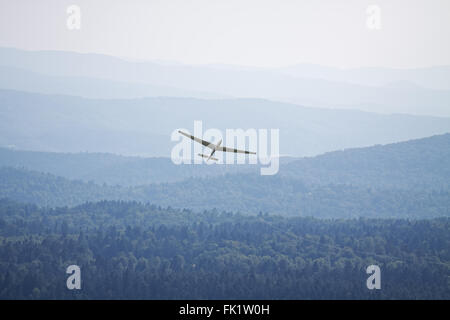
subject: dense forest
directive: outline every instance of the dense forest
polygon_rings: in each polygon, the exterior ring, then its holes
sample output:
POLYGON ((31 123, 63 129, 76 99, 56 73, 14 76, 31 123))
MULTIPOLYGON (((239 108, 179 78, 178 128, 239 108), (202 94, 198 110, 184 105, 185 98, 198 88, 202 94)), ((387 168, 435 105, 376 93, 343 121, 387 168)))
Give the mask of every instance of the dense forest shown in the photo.
POLYGON ((261 213, 255 216, 242 215, 216 211, 195 212, 129 202, 105 201, 85 204, 74 208, 40 208, 34 205, 21 204, 8 200, 0 200, 0 299, 31 298, 37 299, 124 298, 149 299, 327 299, 450 299, 450 245, 450 218, 419 220, 374 219, 329 220, 295 217, 289 218, 261 213), (67 290, 66 285, 66 267, 73 264, 81 266, 82 290, 67 290), (381 267, 381 290, 368 290, 366 286, 366 267, 372 263, 381 267))

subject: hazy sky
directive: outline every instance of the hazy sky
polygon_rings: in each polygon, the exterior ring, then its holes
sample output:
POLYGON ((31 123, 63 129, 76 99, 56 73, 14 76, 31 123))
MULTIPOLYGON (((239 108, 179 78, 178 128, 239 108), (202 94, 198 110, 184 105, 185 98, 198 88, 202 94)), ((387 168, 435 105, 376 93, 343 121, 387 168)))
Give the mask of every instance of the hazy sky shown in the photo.
POLYGON ((13 47, 37 50, 61 50, 102 53, 128 58, 142 60, 162 59, 196 64, 219 63, 258 66, 282 66, 300 63, 311 63, 343 67, 376 66, 408 68, 438 65, 450 65, 450 0, 206 0, 129 0, 125 1, 103 0, 39 0, 0 0, 0 46, 13 47), (69 30, 66 25, 68 5, 77 4, 81 10, 81 30, 69 30), (380 9, 381 30, 370 30, 366 24, 368 16, 366 10, 369 5, 377 5, 380 9))

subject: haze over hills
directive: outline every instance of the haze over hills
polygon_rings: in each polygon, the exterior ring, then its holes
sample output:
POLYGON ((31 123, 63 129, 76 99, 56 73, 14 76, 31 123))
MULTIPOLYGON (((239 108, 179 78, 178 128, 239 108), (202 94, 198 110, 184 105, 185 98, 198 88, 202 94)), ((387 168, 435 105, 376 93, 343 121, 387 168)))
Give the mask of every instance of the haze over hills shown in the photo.
POLYGON ((331 80, 329 81, 344 82, 372 86, 386 86, 392 83, 403 82, 426 88, 440 90, 450 90, 450 66, 437 66, 424 68, 402 69, 379 67, 347 68, 348 69, 308 64, 299 64, 291 66, 276 69, 277 71, 291 76, 331 80))
POLYGON ((47 94, 59 94, 92 98, 107 98, 111 99, 124 98, 135 98, 165 96, 207 98, 223 98, 226 96, 212 93, 191 91, 167 86, 154 85, 143 83, 135 83, 80 76, 63 76, 49 75, 33 72, 23 69, 11 67, 0 66, 0 88, 5 89, 47 94))
POLYGON ((105 152, 125 155, 168 156, 176 143, 170 140, 171 133, 180 127, 193 132, 194 120, 203 120, 203 131, 212 128, 220 129, 225 137, 226 129, 280 129, 280 154, 294 156, 311 156, 329 151, 402 141, 450 132, 450 118, 403 115, 386 115, 348 110, 334 110, 303 107, 296 105, 258 99, 206 99, 162 97, 155 98, 106 100, 102 99, 87 99, 76 97, 57 95, 45 95, 4 90, 0 90, 0 146, 13 146, 19 149, 41 151, 70 152, 105 152))
POLYGON ((25 83, 11 83, 5 88, 35 92, 80 95, 90 97, 112 98, 117 97, 124 98, 140 96, 147 91, 150 96, 156 91, 172 96, 185 96, 207 98, 220 96, 242 98, 261 98, 318 107, 354 109, 386 113, 403 113, 442 116, 450 116, 450 89, 446 84, 450 78, 449 67, 439 67, 406 71, 377 69, 365 69, 361 71, 340 71, 316 66, 296 67, 280 70, 208 65, 204 66, 196 66, 147 62, 131 62, 106 55, 51 51, 26 51, 8 48, 0 48, 0 65, 11 68, 17 68, 47 75, 64 77, 59 85, 46 86, 56 79, 42 76, 41 80, 36 79, 39 75, 35 74, 25 83), (366 79, 373 79, 380 86, 375 86, 366 79), (126 88, 125 83, 133 83, 134 88, 126 88), (86 84, 88 83, 94 86, 90 91, 86 84), (408 85, 391 85, 400 82, 408 85), (116 89, 112 94, 107 88, 116 89), (429 88, 422 87, 424 82, 429 88))
MULTIPOLYGON (((198 210, 216 208, 253 214, 259 211, 292 215, 302 214, 328 217, 333 213, 342 217, 367 216, 402 216, 425 217, 448 213, 449 149, 450 118, 394 113, 402 112, 450 116, 450 92, 445 84, 450 72, 448 67, 401 70, 370 68, 345 70, 309 65, 300 65, 287 68, 267 69, 220 65, 191 66, 171 63, 132 62, 105 55, 50 51, 37 52, 0 48, 0 147, 1 165, 15 168, 2 168, 3 194, 21 201, 35 201, 43 205, 74 205, 87 201, 110 199, 149 201, 166 206, 186 207, 198 210), (258 166, 204 166, 174 165, 168 157, 178 141, 171 141, 171 133, 180 128, 201 136, 208 128, 217 128, 225 135, 225 129, 280 129, 280 154, 296 157, 321 155, 313 158, 283 158, 280 174, 274 177, 258 176, 258 166), (218 204, 204 203, 204 194, 218 194, 218 204), (192 131, 195 120, 203 120, 203 132, 196 133, 192 131), (161 158, 137 158, 130 155, 152 156, 161 158), (343 109, 371 110, 388 114, 343 109), (409 141, 438 134, 445 135, 409 141)), ((224 146, 235 144, 224 139, 224 146)))

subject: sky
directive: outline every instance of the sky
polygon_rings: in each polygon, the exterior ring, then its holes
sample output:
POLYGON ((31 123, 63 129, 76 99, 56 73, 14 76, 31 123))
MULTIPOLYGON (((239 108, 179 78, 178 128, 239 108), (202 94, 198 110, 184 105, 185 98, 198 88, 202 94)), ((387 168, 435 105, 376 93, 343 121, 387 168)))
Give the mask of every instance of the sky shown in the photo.
POLYGON ((415 68, 450 64, 450 1, 446 0, 235 0, 72 0, 0 0, 0 46, 34 50, 58 50, 106 54, 133 60, 165 60, 188 64, 226 64, 263 67, 277 67, 308 63, 345 68, 365 67, 415 68), (80 7, 80 29, 70 30, 67 26, 67 9, 71 4, 80 7), (374 4, 378 10, 374 17, 374 12, 367 9, 374 4), (366 23, 374 19, 378 28, 366 23))

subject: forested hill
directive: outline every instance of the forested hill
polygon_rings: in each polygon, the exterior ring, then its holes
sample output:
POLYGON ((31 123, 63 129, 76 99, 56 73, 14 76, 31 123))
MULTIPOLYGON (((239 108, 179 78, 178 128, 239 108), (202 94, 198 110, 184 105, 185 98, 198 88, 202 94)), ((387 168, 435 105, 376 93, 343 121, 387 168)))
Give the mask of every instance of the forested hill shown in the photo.
MULTIPOLYGON (((450 183, 450 133, 431 137, 392 144, 330 152, 319 156, 297 160, 293 158, 281 158, 281 166, 279 176, 299 180, 308 185, 323 185, 336 184, 355 185, 376 188, 397 188, 421 190, 448 188, 450 183)), ((151 158, 127 157, 110 154, 92 153, 58 153, 22 151, 0 148, 0 166, 23 167, 31 170, 50 173, 73 180, 92 181, 98 184, 129 186, 176 182, 195 177, 216 177, 224 174, 247 173, 259 174, 259 167, 254 165, 174 165, 169 158, 151 158)))
POLYGON ((193 178, 183 182, 132 187, 108 186, 69 180, 51 175, 13 168, 0 168, 0 197, 13 199, 17 201, 37 204, 41 206, 72 206, 89 201, 112 200, 132 200, 164 206, 193 209, 197 211, 216 208, 222 210, 254 215, 260 212, 293 216, 310 216, 324 218, 385 217, 407 218, 428 218, 450 216, 450 190, 442 190, 418 191, 368 188, 340 185, 314 186, 306 186, 302 181, 275 176, 243 175, 229 175, 213 178, 193 178))
POLYGON ((0 167, 0 197, 8 198, 41 206, 74 206, 89 201, 112 200, 131 200, 165 206, 198 210, 213 209, 253 214, 260 212, 283 215, 344 218, 361 217, 430 218, 450 215, 450 133, 429 138, 388 145, 334 152, 313 158, 307 158, 282 164, 279 174, 272 176, 262 176, 249 165, 230 174, 227 168, 221 169, 221 165, 186 165, 180 166, 168 165, 169 159, 150 159, 128 158, 109 155, 80 155, 3 151, 6 156, 0 162, 26 164, 40 168, 51 168, 66 175, 80 173, 86 180, 89 172, 101 172, 93 176, 101 179, 111 173, 115 182, 126 181, 113 186, 92 181, 69 180, 55 175, 42 173, 22 168, 0 167), (142 171, 141 177, 153 177, 161 183, 134 185, 142 171), (165 177, 171 182, 178 173, 184 180, 176 182, 164 183, 165 177), (77 159, 81 160, 82 166, 77 166, 77 159))
POLYGON ((252 214, 263 212, 293 216, 308 216, 324 218, 386 217, 395 218, 428 218, 446 216, 450 216, 450 189, 410 190, 403 190, 330 184, 331 185, 307 185, 300 180, 276 176, 240 175, 226 175, 220 178, 192 179, 177 183, 143 186, 135 189, 148 201, 162 205, 201 210, 216 208, 222 210, 252 214))
POLYGON ((49 174, 24 169, 20 169, 5 167, 0 168, 0 198, 7 198, 26 203, 32 203, 41 206, 74 206, 87 201, 94 201, 111 199, 129 199, 126 193, 126 188, 118 187, 102 186, 92 183, 88 183, 80 181, 67 179, 49 174))
POLYGON ((150 205, 142 205, 132 202, 108 202, 92 203, 73 208, 43 209, 0 199, 0 299, 200 299, 450 299, 448 287, 449 263, 449 218, 416 221, 383 219, 325 220, 306 218, 287 218, 265 215, 247 216, 209 211, 198 213, 186 210, 163 209, 150 205), (66 267, 73 264, 81 266, 82 290, 67 290, 65 286, 67 278, 66 267), (372 264, 381 266, 382 290, 368 290, 366 267, 372 264))
POLYGON ((352 149, 332 152, 311 158, 304 158, 290 163, 282 167, 281 175, 301 179, 307 183, 314 184, 348 184, 375 187, 388 187, 419 190, 437 188, 448 188, 450 184, 450 133, 426 138, 385 145, 378 145, 373 147, 352 149))

